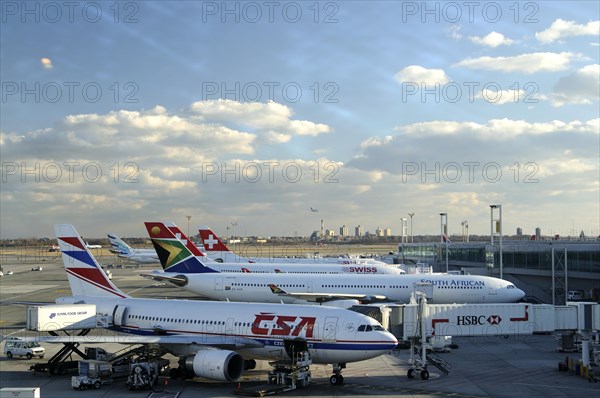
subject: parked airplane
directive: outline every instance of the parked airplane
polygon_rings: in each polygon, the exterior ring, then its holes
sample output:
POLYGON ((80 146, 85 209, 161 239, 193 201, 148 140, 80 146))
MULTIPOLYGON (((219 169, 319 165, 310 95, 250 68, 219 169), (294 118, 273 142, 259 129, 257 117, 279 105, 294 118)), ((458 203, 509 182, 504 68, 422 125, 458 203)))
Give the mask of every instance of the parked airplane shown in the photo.
POLYGON ((118 257, 139 263, 156 263, 160 262, 154 249, 134 249, 122 240, 115 234, 109 233, 107 235, 111 245, 110 251, 117 254, 118 257))
MULTIPOLYGON (((263 263, 215 262, 204 255, 174 223, 169 221, 164 223, 151 223, 157 225, 161 228, 167 228, 187 247, 189 251, 201 261, 205 263, 213 269, 219 272, 270 273, 297 273, 306 274, 310 273, 321 274, 396 274, 405 273, 402 269, 382 263, 384 265, 372 265, 325 263, 291 263, 287 262, 273 263, 263 263)), ((177 267, 163 265, 164 271, 168 273, 181 272, 177 267)), ((160 242, 153 240, 156 248, 155 255, 160 249, 160 242)), ((159 270, 158 274, 163 274, 159 270)), ((143 276, 155 275, 156 273, 153 274, 143 276)), ((203 272, 200 268, 198 271, 203 272)))
POLYGON ((383 354, 395 347, 398 340, 373 319, 355 312, 332 307, 252 303, 212 302, 188 300, 144 299, 131 297, 117 288, 106 276, 71 224, 54 225, 55 232, 62 251, 62 257, 73 296, 56 299, 56 304, 95 304, 98 316, 108 319, 108 329, 129 334, 128 336, 118 335, 84 336, 36 337, 31 339, 55 343, 76 342, 143 344, 158 344, 168 351, 179 357, 179 368, 175 373, 184 378, 198 376, 216 380, 238 380, 242 374, 245 365, 252 367, 254 359, 290 361, 291 351, 308 350, 315 364, 333 364, 334 374, 330 379, 331 384, 343 384, 341 372, 346 363, 366 360, 383 354))
POLYGON ((501 303, 516 302, 526 294, 507 281, 491 277, 474 275, 429 274, 425 275, 367 275, 327 274, 323 275, 311 274, 287 274, 219 273, 204 264, 196 257, 166 228, 160 223, 145 223, 146 227, 164 267, 171 268, 179 273, 169 279, 175 284, 204 297, 218 300, 295 303, 326 302, 330 305, 352 305, 352 300, 371 301, 409 302, 411 294, 417 289, 430 290, 428 297, 434 303, 501 303))
POLYGON ((315 257, 311 258, 303 257, 278 258, 264 257, 254 258, 251 260, 238 255, 231 251, 213 231, 207 226, 202 226, 199 230, 202 243, 207 256, 219 262, 227 262, 231 263, 236 262, 267 263, 265 262, 286 263, 333 263, 350 265, 371 266, 380 266, 384 267, 390 265, 377 260, 354 257, 345 257, 329 258, 315 257))

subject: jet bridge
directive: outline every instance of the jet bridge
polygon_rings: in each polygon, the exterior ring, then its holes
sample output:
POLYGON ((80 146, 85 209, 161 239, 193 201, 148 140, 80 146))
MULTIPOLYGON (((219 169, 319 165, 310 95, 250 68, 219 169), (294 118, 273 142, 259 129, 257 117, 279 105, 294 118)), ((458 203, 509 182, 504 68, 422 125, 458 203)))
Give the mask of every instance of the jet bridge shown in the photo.
POLYGON ((582 364, 589 367, 591 358, 598 353, 590 348, 598 346, 600 341, 600 304, 592 303, 573 302, 563 306, 521 303, 507 304, 428 304, 424 295, 417 295, 418 299, 409 304, 388 306, 389 311, 380 311, 383 316, 388 313, 388 328, 400 341, 409 342, 411 347, 409 362, 412 366, 407 377, 412 378, 419 373, 424 380, 430 378, 426 365, 431 364, 447 375, 451 365, 428 353, 423 342, 433 336, 494 336, 527 335, 544 333, 567 332, 577 335, 581 340, 582 364))

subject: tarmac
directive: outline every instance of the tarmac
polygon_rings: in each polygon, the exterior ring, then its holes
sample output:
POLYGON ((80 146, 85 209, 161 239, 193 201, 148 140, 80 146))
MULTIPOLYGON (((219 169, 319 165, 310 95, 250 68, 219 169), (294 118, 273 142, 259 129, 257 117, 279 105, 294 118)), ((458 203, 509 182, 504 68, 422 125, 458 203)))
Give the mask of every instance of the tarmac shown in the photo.
MULTIPOLYGON (((570 371, 560 373, 557 366, 568 356, 576 360, 581 353, 558 353, 556 335, 529 335, 529 336, 453 338, 459 348, 437 355, 452 365, 449 375, 444 375, 435 368, 429 366, 430 380, 410 379, 406 375, 409 367, 409 350, 396 350, 372 360, 349 364, 343 373, 346 383, 342 386, 330 386, 331 366, 311 365, 313 383, 307 387, 282 394, 287 397, 448 397, 600 397, 600 383, 592 383, 570 371)), ((33 373, 28 367, 40 359, 9 359, 3 355, 0 359, 0 387, 41 387, 41 398, 96 397, 120 398, 125 397, 233 397, 236 389, 262 386, 266 384, 269 364, 259 360, 255 370, 245 372, 240 383, 207 381, 199 378, 185 381, 162 378, 153 391, 130 392, 125 388, 125 380, 118 380, 97 390, 77 391, 70 387, 70 375, 61 376, 33 373)), ((14 302, 52 302, 58 297, 71 295, 60 256, 46 257, 32 261, 25 258, 2 256, 1 263, 5 274, 0 280, 0 331, 3 335, 20 336, 26 335, 25 324, 26 305, 19 305, 14 302), (30 271, 35 266, 43 266, 43 271, 30 271), (5 275, 10 269, 15 274, 5 275)), ((139 268, 112 269, 114 283, 125 292, 137 297, 192 298, 191 294, 172 286, 157 283, 139 276, 139 268)), ((56 344, 45 344, 47 360, 63 346, 56 344)), ((109 344, 102 346, 108 351, 116 351, 123 346, 109 344)), ((114 257, 100 258, 101 263, 108 264, 114 257)), ((153 266, 145 266, 143 270, 151 270, 153 266)), ((174 363, 175 357, 167 357, 174 363)))

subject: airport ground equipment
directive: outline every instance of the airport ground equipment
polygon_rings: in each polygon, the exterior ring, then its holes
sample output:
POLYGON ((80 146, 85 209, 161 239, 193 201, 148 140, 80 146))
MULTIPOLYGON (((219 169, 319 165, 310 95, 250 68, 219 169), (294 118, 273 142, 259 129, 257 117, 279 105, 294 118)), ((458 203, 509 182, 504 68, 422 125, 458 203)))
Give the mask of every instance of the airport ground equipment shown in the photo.
MULTIPOLYGON (((268 385, 260 387, 253 387, 246 389, 240 389, 233 391, 237 395, 252 396, 259 397, 277 394, 302 388, 307 386, 311 383, 312 379, 310 368, 312 361, 310 354, 304 345, 303 349, 295 350, 303 344, 298 345, 298 342, 290 342, 286 348, 286 350, 292 359, 288 361, 277 361, 268 363, 273 367, 268 373, 268 385)), ((343 380, 342 375, 334 375, 332 384, 342 384, 343 380)))
POLYGON ((45 354, 45 349, 36 342, 29 342, 23 341, 18 338, 8 338, 4 346, 4 353, 8 358, 12 358, 15 356, 24 356, 28 359, 35 357, 43 358, 45 354))
POLYGON ((149 360, 144 357, 139 357, 130 364, 129 375, 126 382, 126 387, 130 390, 137 390, 150 389, 157 384, 159 376, 164 373, 169 366, 169 360, 158 358, 149 360))
POLYGON ((78 364, 79 376, 72 376, 71 381, 71 385, 74 389, 83 391, 90 388, 99 389, 104 384, 110 384, 113 382, 112 373, 112 367, 111 363, 107 361, 89 360, 81 360, 78 364))

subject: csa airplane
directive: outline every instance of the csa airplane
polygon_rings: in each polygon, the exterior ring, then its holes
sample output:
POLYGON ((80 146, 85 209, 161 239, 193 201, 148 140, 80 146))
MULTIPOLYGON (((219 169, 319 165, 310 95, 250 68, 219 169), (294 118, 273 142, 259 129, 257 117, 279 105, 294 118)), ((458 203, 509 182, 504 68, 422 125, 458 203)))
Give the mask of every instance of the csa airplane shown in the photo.
POLYGON ((107 235, 111 245, 111 252, 116 253, 118 257, 138 263, 159 263, 159 260, 155 250, 151 249, 134 249, 122 240, 115 234, 109 233, 107 235))
MULTIPOLYGON (((365 259, 349 257, 327 258, 322 258, 318 257, 312 258, 257 258, 250 260, 240 256, 231 251, 213 231, 207 226, 202 226, 199 230, 202 243, 205 251, 209 257, 217 261, 230 263, 239 262, 265 263, 267 262, 288 263, 292 262, 315 263, 334 263, 348 265, 356 265, 385 267, 390 265, 380 261, 372 259, 365 259)), ((401 269, 398 273, 402 273, 401 269)))
POLYGON ((220 273, 202 263, 161 223, 147 223, 145 225, 165 269, 172 269, 176 274, 168 280, 175 284, 204 297, 217 300, 296 303, 325 302, 329 305, 348 306, 360 301, 383 301, 407 303, 416 287, 427 285, 426 289, 430 289, 429 300, 434 303, 505 303, 516 302, 526 294, 510 282, 488 276, 435 274, 419 275, 392 275, 302 274, 286 274, 220 273))
POLYGON ((72 225, 62 224, 53 226, 62 252, 62 257, 73 296, 56 299, 56 304, 95 304, 99 315, 109 319, 108 328, 127 335, 82 336, 36 337, 31 339, 56 343, 77 342, 140 344, 158 344, 166 350, 179 357, 179 367, 174 373, 183 378, 198 376, 215 380, 234 381, 240 378, 245 366, 255 366, 255 359, 290 361, 289 351, 307 350, 316 364, 333 364, 332 384, 343 384, 341 372, 346 363, 366 360, 386 353, 397 345, 397 339, 373 319, 355 312, 332 307, 254 303, 211 302, 188 300, 144 299, 131 297, 117 288, 106 276, 72 225))
MULTIPOLYGON (((203 254, 173 222, 168 222, 164 223, 152 223, 157 225, 161 228, 167 228, 186 246, 188 250, 202 262, 206 264, 211 268, 217 271, 222 272, 267 273, 286 273, 305 274, 309 273, 320 274, 338 274, 342 273, 353 274, 396 274, 405 273, 402 269, 382 263, 382 265, 371 264, 367 265, 355 264, 319 263, 260 263, 218 262, 211 260, 203 254)), ((178 272, 176 268, 163 266, 164 271, 169 273, 178 272)), ((202 273, 202 268, 197 270, 202 273)), ((154 274, 144 275, 149 276, 154 274)))

